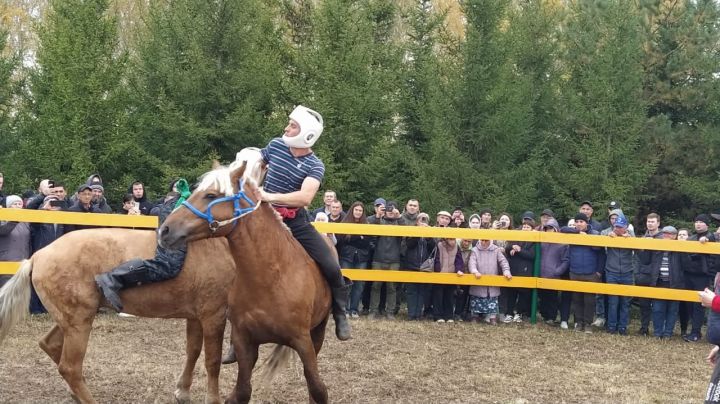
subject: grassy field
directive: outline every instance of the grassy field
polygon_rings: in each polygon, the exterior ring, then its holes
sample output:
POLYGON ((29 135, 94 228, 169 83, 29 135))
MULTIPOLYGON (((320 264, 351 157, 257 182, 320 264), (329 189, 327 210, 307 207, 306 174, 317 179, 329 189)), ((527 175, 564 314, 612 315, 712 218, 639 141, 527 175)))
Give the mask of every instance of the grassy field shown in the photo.
MULTIPOLYGON (((354 322, 354 340, 342 343, 337 341, 329 328, 326 343, 320 355, 320 366, 332 402, 497 402, 508 403, 563 402, 662 403, 702 402, 711 369, 703 360, 711 347, 706 343, 685 343, 678 337, 664 341, 638 336, 615 336, 600 332, 585 334, 543 325, 518 324, 493 326, 466 323, 444 324, 396 321, 371 321, 363 318, 354 322)), ((180 320, 126 319, 104 313, 96 319, 85 364, 85 378, 99 403, 129 402, 162 403, 173 402, 174 381, 181 368, 184 355, 184 322, 180 320)), ((16 329, 0 347, 0 403, 57 403, 72 402, 54 364, 37 346, 37 342, 52 326, 47 316, 36 316, 16 329)), ((255 387, 254 402, 307 402, 307 393, 299 360, 295 361, 268 387, 255 387)), ((204 399, 205 375, 201 357, 193 390, 193 400, 200 403, 204 399)), ((226 396, 234 384, 235 366, 224 366, 221 377, 221 392, 226 396)))

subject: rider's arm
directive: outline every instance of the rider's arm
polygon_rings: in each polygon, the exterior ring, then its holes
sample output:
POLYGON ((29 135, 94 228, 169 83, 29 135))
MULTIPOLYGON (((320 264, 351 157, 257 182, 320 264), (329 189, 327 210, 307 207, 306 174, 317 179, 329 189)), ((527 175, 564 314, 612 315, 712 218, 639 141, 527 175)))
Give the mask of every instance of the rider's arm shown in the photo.
POLYGON ((262 192, 262 199, 267 202, 292 207, 302 207, 310 205, 321 184, 316 178, 308 177, 302 182, 301 190, 285 194, 262 192))

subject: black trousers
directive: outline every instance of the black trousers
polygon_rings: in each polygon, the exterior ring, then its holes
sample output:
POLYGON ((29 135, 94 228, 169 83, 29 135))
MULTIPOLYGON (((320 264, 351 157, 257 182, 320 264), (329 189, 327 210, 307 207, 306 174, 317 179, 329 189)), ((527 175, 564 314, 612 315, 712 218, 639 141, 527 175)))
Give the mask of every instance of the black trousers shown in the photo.
POLYGON ((306 210, 302 209, 298 209, 296 217, 292 219, 285 219, 284 222, 290 229, 294 237, 304 248, 313 260, 317 262, 323 275, 328 282, 331 288, 337 288, 343 286, 344 282, 340 268, 339 261, 333 256, 329 247, 321 234, 312 226, 308 220, 306 210))
POLYGON ((180 272, 184 264, 186 256, 186 248, 172 250, 164 248, 158 245, 156 248, 156 254, 154 259, 143 260, 143 264, 149 269, 148 274, 148 280, 152 282, 159 282, 175 278, 180 272))

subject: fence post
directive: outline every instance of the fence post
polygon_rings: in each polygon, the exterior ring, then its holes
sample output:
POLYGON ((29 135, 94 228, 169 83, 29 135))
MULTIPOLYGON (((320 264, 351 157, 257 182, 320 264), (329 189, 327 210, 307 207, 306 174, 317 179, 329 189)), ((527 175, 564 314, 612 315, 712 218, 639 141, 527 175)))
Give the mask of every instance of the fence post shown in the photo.
MULTIPOLYGON (((533 269, 533 276, 537 278, 540 276, 541 258, 541 243, 535 243, 535 257, 533 269)), ((531 310, 531 324, 536 324, 537 320, 538 289, 534 287, 532 291, 531 310)))

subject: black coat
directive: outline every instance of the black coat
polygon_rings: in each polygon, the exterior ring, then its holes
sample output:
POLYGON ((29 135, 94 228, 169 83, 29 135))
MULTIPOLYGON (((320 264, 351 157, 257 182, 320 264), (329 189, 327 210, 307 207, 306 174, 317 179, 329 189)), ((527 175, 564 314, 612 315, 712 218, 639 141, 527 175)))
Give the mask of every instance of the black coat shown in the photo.
POLYGON ((435 238, 412 237, 408 237, 405 239, 406 247, 405 263, 408 267, 403 269, 418 270, 423 262, 429 258, 438 243, 435 238))
MULTIPOLYGON (((656 286, 660 276, 660 269, 664 252, 660 251, 641 250, 637 252, 639 263, 635 277, 635 283, 639 286, 656 286)), ((669 256, 669 287, 677 289, 685 289, 684 271, 690 264, 690 254, 677 252, 668 252, 669 256)))
POLYGON ((373 246, 372 244, 374 237, 370 236, 352 235, 336 234, 340 259, 346 261, 364 263, 370 261, 370 252, 373 246))
MULTIPOLYGON (((96 206, 91 204, 89 208, 87 209, 77 200, 74 205, 67 209, 68 212, 91 213, 103 213, 98 210, 96 206)), ((96 228, 98 226, 84 225, 78 225, 66 224, 64 227, 64 233, 68 233, 77 230, 96 228)))
POLYGON ((527 242, 508 242, 508 243, 505 249, 510 267, 511 273, 514 276, 533 276, 533 267, 535 256, 535 243, 527 242), (521 251, 517 252, 511 256, 510 252, 512 249, 512 245, 518 245, 521 247, 521 251))

